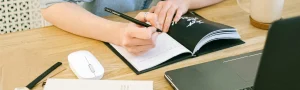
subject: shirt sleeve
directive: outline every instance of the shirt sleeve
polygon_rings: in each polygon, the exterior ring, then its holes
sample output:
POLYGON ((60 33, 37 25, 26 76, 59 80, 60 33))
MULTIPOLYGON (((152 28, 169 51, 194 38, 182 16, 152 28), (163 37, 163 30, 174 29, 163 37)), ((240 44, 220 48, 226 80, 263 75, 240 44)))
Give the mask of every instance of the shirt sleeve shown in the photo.
POLYGON ((68 2, 74 3, 85 2, 91 2, 94 0, 40 0, 41 6, 41 8, 46 8, 52 5, 57 3, 68 2))

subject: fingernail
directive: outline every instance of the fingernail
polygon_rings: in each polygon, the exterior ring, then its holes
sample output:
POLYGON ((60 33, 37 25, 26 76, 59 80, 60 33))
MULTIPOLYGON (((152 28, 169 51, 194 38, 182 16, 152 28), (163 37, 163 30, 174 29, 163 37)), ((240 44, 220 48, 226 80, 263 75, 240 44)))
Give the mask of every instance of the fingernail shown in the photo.
POLYGON ((150 25, 152 24, 149 22, 145 22, 150 25))
POLYGON ((178 22, 178 21, 174 21, 176 25, 178 22))
POLYGON ((172 27, 175 23, 175 21, 172 21, 172 27))

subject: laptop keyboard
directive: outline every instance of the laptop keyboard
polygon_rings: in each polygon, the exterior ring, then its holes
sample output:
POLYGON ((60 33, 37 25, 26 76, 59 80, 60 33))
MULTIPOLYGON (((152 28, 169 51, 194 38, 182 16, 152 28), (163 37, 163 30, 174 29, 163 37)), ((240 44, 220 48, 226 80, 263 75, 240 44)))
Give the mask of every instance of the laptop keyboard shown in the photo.
POLYGON ((254 90, 254 87, 252 85, 251 87, 244 88, 242 89, 238 89, 241 90, 254 90))

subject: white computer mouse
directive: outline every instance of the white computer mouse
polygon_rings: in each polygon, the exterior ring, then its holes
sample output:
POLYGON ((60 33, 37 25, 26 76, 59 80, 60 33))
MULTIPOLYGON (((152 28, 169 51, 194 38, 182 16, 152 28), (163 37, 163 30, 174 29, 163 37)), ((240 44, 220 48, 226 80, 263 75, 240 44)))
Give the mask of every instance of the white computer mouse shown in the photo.
POLYGON ((102 78, 104 74, 104 69, 103 67, 94 55, 88 51, 82 50, 81 51, 77 51, 72 53, 68 55, 68 59, 69 63, 71 69, 74 73, 79 79, 87 79, 98 80, 102 78))

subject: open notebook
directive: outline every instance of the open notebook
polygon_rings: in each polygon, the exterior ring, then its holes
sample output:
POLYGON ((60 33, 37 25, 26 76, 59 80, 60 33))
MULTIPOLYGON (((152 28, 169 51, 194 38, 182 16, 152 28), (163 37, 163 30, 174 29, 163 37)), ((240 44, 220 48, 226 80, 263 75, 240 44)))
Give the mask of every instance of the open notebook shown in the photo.
POLYGON ((115 53, 128 65, 134 70, 136 74, 139 74, 165 66, 183 60, 201 55, 218 50, 245 43, 240 39, 240 36, 235 28, 225 25, 217 23, 207 20, 193 12, 189 12, 181 17, 180 21, 176 24, 171 25, 169 33, 161 33, 158 37, 156 41, 156 47, 150 50, 142 55, 136 56, 129 53, 122 47, 115 45, 107 43, 105 44, 115 53))

